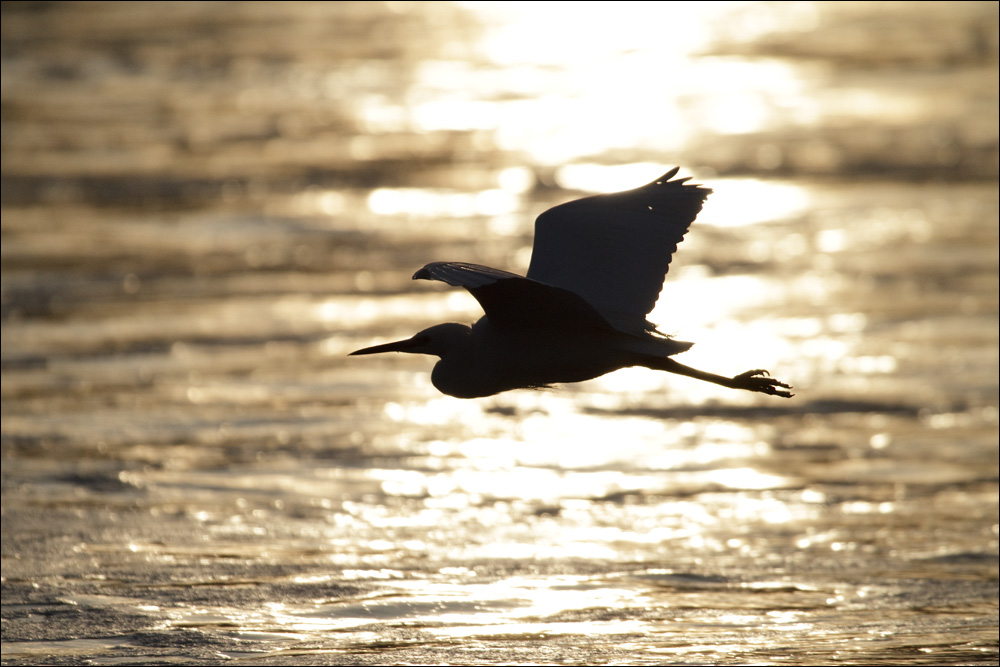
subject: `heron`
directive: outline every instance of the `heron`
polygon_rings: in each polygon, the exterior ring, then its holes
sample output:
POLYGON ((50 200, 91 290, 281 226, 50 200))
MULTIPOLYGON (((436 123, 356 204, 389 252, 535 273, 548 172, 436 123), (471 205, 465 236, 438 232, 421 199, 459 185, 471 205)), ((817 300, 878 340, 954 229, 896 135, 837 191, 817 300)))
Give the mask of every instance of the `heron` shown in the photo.
POLYGON ((789 398, 791 386, 771 377, 766 370, 756 369, 728 377, 695 369, 671 359, 694 345, 661 333, 647 318, 659 295, 673 255, 712 190, 676 177, 676 167, 650 183, 628 191, 590 196, 555 206, 537 217, 531 258, 526 276, 467 262, 431 262, 416 272, 412 279, 436 280, 469 291, 485 312, 472 326, 450 322, 427 328, 408 339, 359 349, 350 355, 398 352, 439 356, 431 375, 432 385, 442 393, 459 398, 480 398, 515 389, 536 389, 589 380, 625 367, 640 367, 673 373, 731 388, 789 398))

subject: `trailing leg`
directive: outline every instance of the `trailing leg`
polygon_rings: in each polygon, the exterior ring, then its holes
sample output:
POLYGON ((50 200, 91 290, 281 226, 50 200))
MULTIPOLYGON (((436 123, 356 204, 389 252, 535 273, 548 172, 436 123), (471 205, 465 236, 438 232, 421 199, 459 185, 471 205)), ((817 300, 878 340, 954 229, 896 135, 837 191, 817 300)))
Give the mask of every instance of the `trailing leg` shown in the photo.
POLYGON ((792 389, 789 385, 770 377, 768 371, 759 369, 747 371, 730 378, 699 370, 679 363, 669 358, 651 359, 647 357, 643 360, 642 365, 652 368, 690 377, 735 389, 740 389, 788 398, 794 395, 787 390, 792 389))

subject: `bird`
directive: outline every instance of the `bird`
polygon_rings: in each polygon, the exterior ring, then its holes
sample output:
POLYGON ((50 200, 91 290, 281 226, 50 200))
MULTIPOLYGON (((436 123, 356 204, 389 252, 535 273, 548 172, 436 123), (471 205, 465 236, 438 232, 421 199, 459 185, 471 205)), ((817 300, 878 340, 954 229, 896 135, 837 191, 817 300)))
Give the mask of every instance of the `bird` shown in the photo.
POLYGON ((673 373, 731 388, 790 398, 792 387, 759 368, 728 377, 685 366, 671 358, 693 346, 660 332, 646 317, 656 303, 675 251, 712 190, 689 182, 692 177, 676 178, 677 166, 650 183, 631 190, 585 197, 555 206, 537 217, 531 258, 526 276, 467 262, 432 262, 415 272, 413 279, 436 280, 469 291, 485 312, 473 325, 446 323, 432 326, 407 339, 351 351, 350 356, 394 352, 439 356, 430 376, 434 388, 456 398, 481 398, 516 389, 539 389, 588 380, 625 367, 640 367, 673 373))

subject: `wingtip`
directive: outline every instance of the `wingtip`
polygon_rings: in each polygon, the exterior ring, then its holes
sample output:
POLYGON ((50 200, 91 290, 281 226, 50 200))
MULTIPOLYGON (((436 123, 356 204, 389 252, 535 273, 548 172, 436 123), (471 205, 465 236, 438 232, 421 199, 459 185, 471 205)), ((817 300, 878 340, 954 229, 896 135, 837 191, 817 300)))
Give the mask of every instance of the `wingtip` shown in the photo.
POLYGON ((411 280, 416 280, 420 279, 427 280, 436 280, 431 270, 436 267, 447 263, 445 262, 434 262, 427 264, 413 274, 411 280))
POLYGON ((679 166, 675 166, 675 167, 668 171, 659 178, 656 182, 658 183, 668 181, 672 178, 678 173, 680 168, 679 166))
POLYGON ((707 196, 713 193, 713 190, 699 183, 688 183, 694 177, 690 176, 679 178, 674 180, 670 180, 679 173, 680 166, 671 169, 649 185, 658 185, 685 186, 685 188, 693 189, 707 196))

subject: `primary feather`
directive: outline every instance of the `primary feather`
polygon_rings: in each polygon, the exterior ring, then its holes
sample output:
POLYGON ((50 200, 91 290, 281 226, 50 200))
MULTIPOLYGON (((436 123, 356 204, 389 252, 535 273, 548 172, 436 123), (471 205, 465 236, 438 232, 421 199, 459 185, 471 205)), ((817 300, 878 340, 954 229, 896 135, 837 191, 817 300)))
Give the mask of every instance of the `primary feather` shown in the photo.
POLYGON ((567 289, 581 296, 617 327, 630 331, 653 330, 653 325, 645 318, 656 303, 673 254, 712 189, 687 183, 689 178, 671 180, 679 170, 675 168, 648 184, 629 191, 591 196, 554 207, 541 214, 536 221, 534 244, 527 277, 543 283, 567 289))

